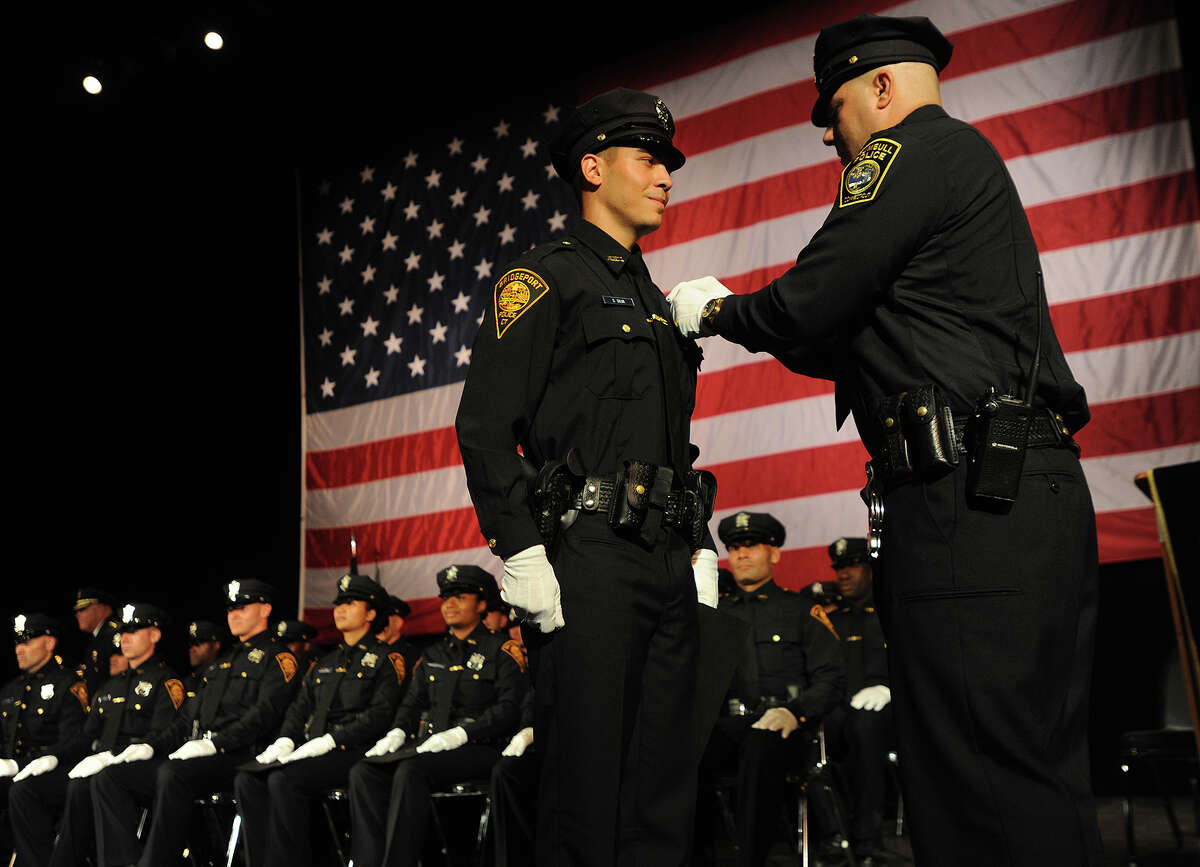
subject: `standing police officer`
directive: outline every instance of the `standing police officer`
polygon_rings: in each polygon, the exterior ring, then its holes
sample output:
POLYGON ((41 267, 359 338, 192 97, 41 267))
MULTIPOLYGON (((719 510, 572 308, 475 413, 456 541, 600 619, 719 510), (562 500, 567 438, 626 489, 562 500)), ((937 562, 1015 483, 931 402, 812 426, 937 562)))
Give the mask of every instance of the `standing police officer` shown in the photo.
POLYGON ((818 94, 811 118, 845 165, 835 205, 792 269, 758 292, 736 297, 711 277, 678 285, 670 299, 684 334, 718 334, 754 350, 768 350, 795 371, 834 380, 838 423, 853 412, 875 476, 867 497, 883 510, 878 605, 888 639, 902 778, 917 861, 934 864, 1073 865, 1101 863, 1101 846, 1090 783, 1086 728, 1096 609, 1097 543, 1091 499, 1071 435, 1090 418, 1084 392, 1072 375, 1048 317, 1036 246, 1015 186, 995 148, 973 127, 949 117, 940 105, 938 73, 949 62, 953 47, 928 19, 863 16, 821 30, 813 55, 818 94))
POLYGON ((618 89, 596 97, 571 113, 551 151, 556 172, 579 193, 583 219, 564 240, 538 247, 517 260, 498 280, 474 345, 473 361, 456 419, 468 484, 483 533, 494 553, 504 559, 503 598, 527 619, 522 634, 533 658, 538 706, 538 740, 544 768, 538 838, 540 864, 614 864, 620 857, 664 865, 683 863, 690 843, 695 787, 692 684, 697 655, 697 574, 703 600, 715 606, 716 552, 706 528, 712 493, 697 483, 689 434, 700 352, 671 326, 669 308, 650 278, 636 241, 661 225, 672 186, 671 174, 685 159, 673 144, 674 122, 663 101, 647 93, 618 89), (579 517, 555 540, 562 513, 579 517), (691 555, 703 547, 700 565, 694 573, 691 555))

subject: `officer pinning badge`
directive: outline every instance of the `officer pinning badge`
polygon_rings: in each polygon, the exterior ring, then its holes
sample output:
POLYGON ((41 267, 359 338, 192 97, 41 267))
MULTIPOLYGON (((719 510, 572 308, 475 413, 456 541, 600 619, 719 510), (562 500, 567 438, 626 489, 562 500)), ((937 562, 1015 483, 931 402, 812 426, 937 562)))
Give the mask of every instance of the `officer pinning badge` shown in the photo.
POLYGON ((528 269, 516 268, 505 273, 496 284, 494 290, 494 309, 496 324, 497 338, 501 339, 508 328, 548 291, 548 286, 541 277, 528 269))
POLYGON ((264 651, 258 647, 248 652, 247 657, 250 662, 256 664, 260 663, 264 659, 265 655, 264 651))
POLYGON ((48 700, 54 697, 54 684, 50 683, 47 683, 42 685, 40 693, 42 700, 48 700))
POLYGON ((362 666, 369 668, 373 668, 376 666, 378 659, 377 655, 373 653, 367 653, 362 656, 361 662, 362 666))
POLYGON ((153 686, 150 682, 140 681, 135 687, 135 692, 138 696, 145 697, 149 696, 152 690, 153 686))
POLYGON ((474 671, 481 671, 486 661, 486 657, 482 653, 476 652, 470 656, 466 663, 466 667, 474 671))
POLYGON ((873 201, 893 161, 901 148, 900 143, 890 139, 878 138, 869 142, 858 155, 843 171, 838 201, 838 208, 873 201))

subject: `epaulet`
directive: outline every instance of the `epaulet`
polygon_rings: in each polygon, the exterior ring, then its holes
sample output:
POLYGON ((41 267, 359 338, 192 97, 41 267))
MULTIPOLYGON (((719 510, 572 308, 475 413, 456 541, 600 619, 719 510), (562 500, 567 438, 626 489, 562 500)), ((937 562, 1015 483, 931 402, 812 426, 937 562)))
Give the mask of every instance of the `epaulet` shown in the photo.
POLYGON ((570 252, 575 252, 579 245, 568 237, 560 240, 542 244, 535 247, 520 257, 515 264, 520 263, 537 264, 555 253, 570 252))

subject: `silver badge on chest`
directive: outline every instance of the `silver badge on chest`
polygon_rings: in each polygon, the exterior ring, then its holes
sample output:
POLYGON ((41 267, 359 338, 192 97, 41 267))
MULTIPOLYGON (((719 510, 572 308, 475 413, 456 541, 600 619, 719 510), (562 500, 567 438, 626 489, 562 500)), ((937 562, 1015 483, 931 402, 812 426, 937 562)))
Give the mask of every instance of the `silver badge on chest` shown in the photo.
POLYGON ((476 671, 481 671, 486 661, 486 657, 481 653, 477 652, 472 654, 466 663, 466 668, 476 671))
POLYGON ((153 686, 150 682, 140 681, 135 687, 135 692, 138 696, 145 697, 149 696, 152 690, 153 686))
POLYGON ((40 695, 43 700, 48 700, 54 697, 54 684, 50 683, 46 683, 41 686, 40 695))

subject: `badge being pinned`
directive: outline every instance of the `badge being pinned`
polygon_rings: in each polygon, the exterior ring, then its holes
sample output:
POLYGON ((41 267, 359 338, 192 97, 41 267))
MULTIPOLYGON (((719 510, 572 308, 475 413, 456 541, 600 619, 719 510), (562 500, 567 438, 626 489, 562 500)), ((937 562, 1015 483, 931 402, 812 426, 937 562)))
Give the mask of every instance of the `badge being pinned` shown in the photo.
POLYGON ((869 202, 874 199, 895 157, 901 148, 901 143, 880 137, 869 142, 858 155, 843 171, 838 201, 839 208, 854 204, 869 202))
POLYGON ((496 284, 494 290, 494 309, 498 339, 502 338, 509 326, 519 318, 548 291, 548 286, 542 278, 528 269, 516 268, 505 273, 496 284))

